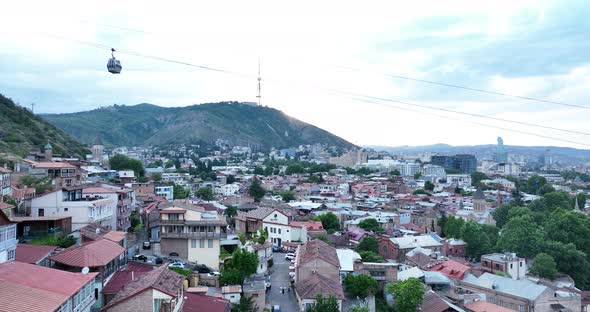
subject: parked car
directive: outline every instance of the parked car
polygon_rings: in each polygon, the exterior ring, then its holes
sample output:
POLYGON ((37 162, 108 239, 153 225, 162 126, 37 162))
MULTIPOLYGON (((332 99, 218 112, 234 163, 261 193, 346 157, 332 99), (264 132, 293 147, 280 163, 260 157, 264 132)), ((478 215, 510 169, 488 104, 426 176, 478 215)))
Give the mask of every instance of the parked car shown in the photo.
POLYGON ((185 269, 186 267, 184 263, 180 262, 176 261, 178 262, 174 262, 168 265, 170 266, 167 267, 172 268, 180 268, 185 269))
POLYGON ((195 271, 199 273, 203 273, 203 274, 207 273, 211 273, 212 272, 207 266, 203 265, 195 265, 193 269, 195 271))
POLYGON ((208 276, 212 277, 216 277, 220 276, 220 272, 215 271, 207 273, 208 275, 208 276))
POLYGON ((272 249, 273 252, 282 252, 282 248, 278 246, 273 246, 272 249))
POLYGON ((156 264, 161 264, 163 263, 163 259, 159 257, 154 257, 153 261, 155 265, 156 264))
POLYGON ((280 311, 280 306, 278 305, 274 305, 272 311, 273 312, 280 312, 281 310, 280 311))
POLYGON ((151 243, 148 241, 144 242, 143 243, 142 247, 145 251, 145 249, 151 249, 151 243))
POLYGON ((287 253, 285 257, 286 260, 293 260, 295 258, 295 254, 293 253, 287 253))
POLYGON ((146 262, 147 260, 147 256, 139 254, 140 255, 134 255, 132 258, 133 260, 146 262))

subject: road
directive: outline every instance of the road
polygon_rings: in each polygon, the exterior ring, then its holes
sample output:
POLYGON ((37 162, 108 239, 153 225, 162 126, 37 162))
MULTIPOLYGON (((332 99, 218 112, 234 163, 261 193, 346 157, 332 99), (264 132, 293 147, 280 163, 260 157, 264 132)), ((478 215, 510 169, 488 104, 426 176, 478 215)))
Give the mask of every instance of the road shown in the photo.
POLYGON ((267 294, 267 302, 271 304, 271 306, 279 304, 282 312, 298 312, 297 300, 293 288, 289 293, 287 290, 290 286, 290 282, 289 271, 290 261, 285 259, 285 253, 274 253, 273 256, 274 264, 272 268, 273 272, 271 275, 271 282, 272 286, 270 291, 267 294), (285 291, 283 295, 281 292, 281 287, 285 287, 285 291))

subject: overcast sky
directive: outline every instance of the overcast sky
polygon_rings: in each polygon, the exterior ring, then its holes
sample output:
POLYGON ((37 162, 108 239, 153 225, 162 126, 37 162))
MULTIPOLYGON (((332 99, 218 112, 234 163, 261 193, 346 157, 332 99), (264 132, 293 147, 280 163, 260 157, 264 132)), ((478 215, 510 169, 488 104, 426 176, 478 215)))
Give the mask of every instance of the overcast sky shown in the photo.
POLYGON ((36 113, 58 113, 88 110, 117 103, 131 105, 145 102, 170 107, 229 100, 256 101, 258 58, 262 64, 262 103, 325 129, 356 144, 397 146, 442 143, 458 145, 495 144, 498 135, 509 145, 551 145, 590 148, 584 145, 562 142, 473 124, 469 121, 544 135, 590 145, 590 136, 524 126, 388 102, 377 104, 355 101, 341 91, 590 133, 589 110, 515 99, 386 77, 383 73, 429 80, 579 105, 590 106, 590 7, 586 1, 471 1, 292 1, 191 1, 187 2, 153 1, 97 1, 90 5, 84 1, 13 1, 4 4, 0 27, 0 92, 23 105, 36 104, 36 113), (124 54, 116 54, 124 66, 121 75, 111 75, 105 70, 110 51, 75 43, 74 39, 190 63, 228 70, 236 74, 221 73, 124 54), (446 119, 428 114, 443 115, 454 119, 446 119), (424 112, 403 111, 399 107, 424 112))

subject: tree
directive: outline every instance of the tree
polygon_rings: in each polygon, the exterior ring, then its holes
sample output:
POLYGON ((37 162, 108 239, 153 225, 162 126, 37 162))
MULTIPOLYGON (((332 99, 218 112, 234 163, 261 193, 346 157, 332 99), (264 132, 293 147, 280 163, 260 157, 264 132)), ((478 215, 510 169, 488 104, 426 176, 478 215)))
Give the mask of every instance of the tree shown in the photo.
POLYGON ((289 202, 293 200, 295 200, 295 194, 293 192, 289 191, 283 191, 285 192, 280 192, 279 194, 284 202, 289 202))
POLYGON ((396 311, 401 312, 413 312, 417 311, 418 306, 423 302, 423 298, 425 289, 424 285, 421 283, 419 279, 411 277, 403 281, 399 281, 393 284, 389 284, 387 287, 387 292, 393 295, 395 303, 396 311))
POLYGON ((577 194, 576 197, 578 201, 578 203, 579 209, 583 211, 587 200, 588 199, 588 195, 584 192, 581 192, 577 194))
POLYGON ((358 305, 352 306, 349 311, 350 312, 369 312, 369 308, 367 306, 358 304, 360 305, 358 305))
POLYGON ((254 303, 253 298, 252 296, 245 296, 245 295, 240 297, 240 299, 239 303, 233 306, 231 310, 233 312, 254 312, 258 311, 258 306, 254 303))
POLYGON ((444 226, 443 231, 443 232, 446 237, 459 239, 460 237, 461 239, 461 230, 465 221, 461 218, 459 218, 451 216, 452 217, 449 217, 444 226))
POLYGON ((583 289, 588 289, 590 286, 590 264, 585 253, 576 249, 576 247, 573 243, 566 244, 554 241, 545 241, 542 248, 544 252, 552 256, 556 262, 558 271, 570 275, 575 281, 576 287, 583 289))
POLYGON ((350 274, 345 277, 344 282, 345 288, 347 292, 355 296, 366 297, 369 295, 373 295, 377 293, 379 285, 377 280, 370 276, 366 274, 354 275, 350 274))
POLYGON ((203 200, 208 201, 214 200, 215 198, 213 191, 211 187, 200 187, 196 192, 196 194, 195 195, 203 200))
POLYGON ((510 210, 513 206, 508 204, 505 204, 498 208, 493 212, 493 216, 496 222, 496 226, 501 229, 508 220, 508 214, 510 210))
POLYGON ((422 176, 421 173, 417 173, 414 175, 414 179, 418 179, 422 176))
POLYGON ((137 159, 133 159, 121 154, 118 154, 109 159, 109 164, 112 170, 118 170, 116 171, 125 170, 133 170, 137 177, 143 177, 145 174, 145 170, 141 161, 137 159))
POLYGON ((226 183, 228 184, 232 184, 236 182, 236 179, 234 175, 228 175, 226 178, 226 183))
POLYGON ((162 176, 161 173, 153 173, 151 176, 152 180, 155 182, 160 182, 162 180, 162 176))
POLYGON ((544 228, 547 234, 547 239, 561 242, 566 244, 569 243, 573 243, 577 249, 582 251, 589 255, 590 255, 590 219, 584 215, 576 212, 559 209, 549 215, 544 224, 544 228))
POLYGON ((57 241, 56 245, 62 248, 67 248, 75 244, 76 244, 77 240, 73 236, 69 235, 68 236, 64 236, 59 238, 57 241))
POLYGON ((466 255, 471 258, 478 260, 480 259, 481 255, 488 253, 491 249, 490 241, 488 237, 480 225, 472 221, 469 221, 464 224, 461 230, 462 238, 467 244, 466 251, 466 255))
POLYGON ((259 202, 264 196, 266 192, 262 187, 260 181, 256 178, 254 178, 248 190, 249 195, 253 197, 255 201, 255 202, 259 202))
POLYGON ((473 186, 477 187, 481 186, 481 181, 484 180, 489 179, 489 177, 485 174, 481 172, 474 172, 471 174, 472 184, 473 186))
POLYGON ((539 193, 540 195, 544 195, 548 193, 554 192, 556 191, 554 187, 553 186, 549 184, 545 184, 539 189, 539 193))
POLYGON ((573 209, 574 204, 572 199, 567 192, 563 191, 557 191, 544 194, 542 200, 545 204, 546 208, 550 211, 554 211, 555 209, 560 208, 565 210, 569 210, 573 209))
POLYGON ((227 262, 223 272, 221 273, 220 281, 227 285, 228 284, 242 284, 245 278, 255 273, 256 273, 257 267, 259 263, 258 257, 256 253, 250 252, 244 249, 239 248, 232 253, 232 258, 227 262))
POLYGON ((46 177, 37 177, 30 175, 25 175, 20 178, 20 183, 28 187, 35 188, 36 192, 38 195, 43 193, 53 188, 51 179, 46 177))
POLYGON ((237 215, 237 207, 235 206, 229 205, 225 211, 225 214, 229 217, 233 217, 237 215))
POLYGON ((539 251, 544 238, 545 234, 535 223, 531 216, 526 215, 512 218, 507 222, 502 231, 502 235, 498 238, 498 249, 508 252, 514 252, 523 257, 531 258, 536 255, 539 251))
POLYGON ((548 279, 553 280, 557 274, 556 263, 552 256, 545 253, 539 253, 534 259, 533 264, 529 270, 530 273, 537 276, 548 279))
POLYGON ((135 231, 135 229, 141 226, 141 219, 138 213, 137 212, 133 212, 130 216, 130 231, 135 231))
POLYGON ((340 228, 340 222, 338 218, 334 213, 330 212, 327 213, 323 214, 322 214, 314 218, 315 221, 321 221, 322 225, 322 226, 328 233, 332 233, 339 230, 340 228))
POLYGON ((268 230, 265 226, 264 230, 262 227, 260 227, 256 236, 256 242, 261 245, 265 243, 267 240, 269 235, 268 230))
POLYGON ((168 160, 164 163, 164 167, 167 168, 172 168, 174 165, 174 161, 170 159, 168 160))
POLYGON ((391 171, 390 174, 396 176, 400 176, 401 174, 401 172, 397 169, 395 169, 391 171))
POLYGON ((536 175, 529 178, 526 183, 523 187, 523 191, 526 193, 533 194, 538 194, 540 189, 547 183, 546 179, 543 177, 536 175))
POLYGON ((356 250, 359 252, 364 251, 368 251, 376 253, 378 253, 378 243, 377 239, 371 236, 365 236, 361 241, 357 247, 356 250))
POLYGON ((367 231, 371 231, 373 232, 380 233, 384 231, 379 222, 374 218, 368 218, 359 222, 359 227, 367 231))
POLYGON ((416 190, 411 194, 416 195, 425 195, 430 196, 430 192, 429 194, 426 190, 422 189, 418 189, 416 190))
POLYGON ((319 293, 316 297, 316 302, 306 311, 309 312, 338 312, 340 311, 338 301, 335 297, 332 296, 328 297, 324 297, 320 294, 319 293))
POLYGON ((189 197, 190 195, 190 189, 187 188, 181 185, 174 185, 173 188, 173 198, 176 199, 184 199, 189 197))
POLYGON ((257 167, 254 168, 253 173, 253 174, 258 175, 263 175, 264 173, 264 171, 262 167, 257 166, 257 167))
POLYGON ((319 234, 315 237, 315 238, 323 241, 329 244, 331 244, 331 243, 327 234, 325 233, 321 233, 319 234))
POLYGON ((301 164, 297 163, 290 165, 286 168, 285 173, 285 174, 289 175, 301 173, 305 173, 305 169, 301 164))
POLYGON ((266 166, 264 169, 263 174, 264 176, 268 176, 273 175, 273 173, 274 171, 272 166, 266 166))
POLYGON ((425 190, 430 191, 434 191, 435 185, 430 181, 426 181, 424 187, 425 190))
POLYGON ((372 251, 360 251, 359 254, 361 257, 363 262, 372 262, 381 263, 385 262, 384 258, 377 253, 372 251))

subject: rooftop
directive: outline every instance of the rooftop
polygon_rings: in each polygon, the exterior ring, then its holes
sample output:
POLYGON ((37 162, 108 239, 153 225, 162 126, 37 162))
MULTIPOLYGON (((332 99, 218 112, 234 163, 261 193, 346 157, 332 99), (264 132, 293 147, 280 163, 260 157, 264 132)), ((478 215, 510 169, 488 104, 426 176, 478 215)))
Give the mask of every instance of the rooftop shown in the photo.
POLYGON ((229 301, 216 297, 186 292, 184 294, 185 299, 184 303, 182 307, 182 312, 199 312, 203 311, 212 312, 228 312, 232 309, 229 301))
POLYGON ((470 274, 466 275, 463 281, 465 283, 489 289, 494 289, 495 291, 512 295, 530 300, 534 300, 540 296, 545 291, 550 288, 537 284, 529 280, 523 279, 517 280, 488 273, 485 273, 478 278, 470 274))
POLYGON ((144 274, 153 270, 154 267, 150 265, 132 262, 130 262, 127 267, 119 271, 117 271, 109 281, 109 283, 102 289, 103 293, 114 294, 122 290, 124 286, 133 280, 138 278, 144 274))
POLYGON ((467 311, 478 312, 512 312, 516 311, 496 305, 485 301, 477 301, 466 304, 465 307, 467 311))
POLYGON ((319 258, 337 267, 340 267, 340 262, 335 248, 326 243, 321 240, 317 239, 313 239, 306 244, 300 246, 299 256, 300 260, 299 261, 300 265, 319 258))
POLYGON ((299 296, 304 299, 315 299, 318 294, 322 294, 324 296, 333 296, 340 300, 345 299, 341 283, 340 285, 339 281, 330 279, 318 273, 316 273, 311 275, 307 280, 299 281, 296 285, 296 290, 299 296))
POLYGON ((106 265, 121 255, 125 250, 122 246, 108 239, 102 239, 90 242, 81 246, 72 246, 55 255, 49 257, 50 260, 72 267, 101 267, 106 265))
POLYGON ((40 261, 47 257, 53 252, 55 251, 57 247, 53 246, 38 245, 26 244, 18 244, 16 251, 16 261, 18 261, 32 264, 36 264, 40 261))
POLYGON ((422 235, 418 236, 406 236, 395 238, 390 238, 391 241, 399 246, 400 249, 413 249, 417 247, 427 247, 442 246, 442 244, 435 239, 429 235, 422 235))

